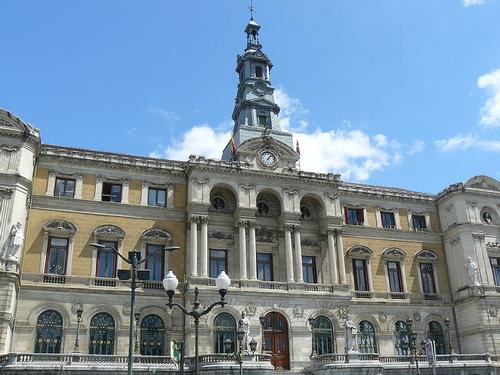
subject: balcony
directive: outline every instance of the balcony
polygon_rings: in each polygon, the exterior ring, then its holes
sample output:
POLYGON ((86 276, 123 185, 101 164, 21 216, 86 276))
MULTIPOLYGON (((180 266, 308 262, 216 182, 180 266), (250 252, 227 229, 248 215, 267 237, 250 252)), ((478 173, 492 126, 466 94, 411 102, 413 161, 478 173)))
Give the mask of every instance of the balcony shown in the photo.
MULTIPOLYGON (((282 293, 303 293, 326 294, 333 294, 344 295, 349 294, 348 287, 344 285, 318 284, 316 283, 292 283, 276 281, 246 280, 231 280, 231 289, 250 290, 258 290, 263 292, 282 293)), ((188 282, 190 286, 198 286, 215 287, 215 279, 199 277, 191 277, 188 282)))

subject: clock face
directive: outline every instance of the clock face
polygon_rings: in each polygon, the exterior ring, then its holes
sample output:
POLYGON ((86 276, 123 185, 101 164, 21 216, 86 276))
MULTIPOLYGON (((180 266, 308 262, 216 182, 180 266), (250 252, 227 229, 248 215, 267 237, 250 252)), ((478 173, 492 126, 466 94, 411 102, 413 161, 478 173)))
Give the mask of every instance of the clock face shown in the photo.
POLYGON ((274 165, 276 162, 276 157, 272 152, 268 151, 265 151, 261 153, 260 158, 262 164, 269 167, 274 165))

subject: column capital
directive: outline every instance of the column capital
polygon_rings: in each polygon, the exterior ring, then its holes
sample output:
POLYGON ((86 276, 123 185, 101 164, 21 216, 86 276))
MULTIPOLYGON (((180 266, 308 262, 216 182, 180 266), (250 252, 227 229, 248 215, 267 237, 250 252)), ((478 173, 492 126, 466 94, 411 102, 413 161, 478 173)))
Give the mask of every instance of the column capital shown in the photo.
POLYGON ((250 228, 256 228, 256 222, 254 221, 247 221, 247 227, 250 228))
POLYGON ((295 225, 286 223, 282 225, 281 229, 286 232, 287 231, 291 232, 292 230, 293 232, 293 228, 294 226, 295 225))
POLYGON ((208 216, 200 216, 198 217, 199 223, 204 224, 209 222, 209 220, 208 216))
POLYGON ((337 228, 333 227, 327 227, 325 231, 325 234, 328 235, 336 235, 337 228))
POLYGON ((485 238, 485 234, 483 233, 472 233, 472 237, 476 239, 480 239, 481 240, 485 238))
POLYGON ((235 228, 243 228, 241 227, 246 228, 248 225, 248 221, 246 220, 239 220, 234 224, 235 228))
POLYGON ((292 229, 293 233, 299 232, 299 234, 301 230, 301 226, 299 225, 292 225, 292 229))

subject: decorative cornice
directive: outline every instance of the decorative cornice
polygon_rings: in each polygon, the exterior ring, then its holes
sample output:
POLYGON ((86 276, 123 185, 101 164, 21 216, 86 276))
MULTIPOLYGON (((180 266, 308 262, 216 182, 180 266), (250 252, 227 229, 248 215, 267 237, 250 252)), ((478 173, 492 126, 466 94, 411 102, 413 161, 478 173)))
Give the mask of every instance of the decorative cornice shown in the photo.
POLYGON ((12 153, 17 152, 20 148, 20 146, 3 144, 1 145, 0 146, 0 153, 12 153))

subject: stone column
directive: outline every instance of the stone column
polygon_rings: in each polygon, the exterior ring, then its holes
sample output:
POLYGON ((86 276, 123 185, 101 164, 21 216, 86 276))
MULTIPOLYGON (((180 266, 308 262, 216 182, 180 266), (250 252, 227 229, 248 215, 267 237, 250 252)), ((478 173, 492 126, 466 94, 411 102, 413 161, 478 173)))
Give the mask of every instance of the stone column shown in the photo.
POLYGON ((294 240, 295 254, 296 276, 295 278, 296 282, 303 282, 302 256, 301 244, 300 227, 301 226, 294 226, 294 240))
POLYGON ((239 221, 237 225, 238 225, 239 231, 239 252, 240 262, 239 260, 240 268, 240 280, 247 279, 247 272, 246 249, 246 230, 247 222, 245 221, 239 221))
POLYGON ((287 277, 287 281, 290 282, 294 282, 293 258, 292 246, 291 235, 291 229, 292 229, 290 225, 285 225, 283 226, 285 237, 285 249, 286 261, 287 277))
POLYGON ((197 263, 198 259, 197 254, 198 249, 197 240, 197 224, 199 220, 199 217, 191 217, 191 223, 190 236, 191 234, 190 243, 190 267, 191 265, 190 271, 190 275, 194 277, 198 276, 197 263))
POLYGON ((334 234, 335 236, 335 230, 332 228, 328 228, 327 231, 328 253, 330 266, 330 270, 331 280, 332 284, 337 284, 338 282, 337 260, 334 234))
POLYGON ((207 277, 208 275, 208 221, 208 217, 200 217, 201 226, 200 253, 200 265, 201 263, 200 276, 203 277, 207 277))
POLYGON ((248 223, 249 227, 249 276, 250 280, 256 280, 257 278, 256 254, 256 243, 255 228, 255 224, 254 222, 250 222, 248 223))
POLYGON ((339 228, 336 233, 337 249, 338 254, 339 272, 339 280, 340 284, 345 284, 346 282, 346 275, 345 268, 344 253, 342 236, 341 234, 342 232, 339 228))

